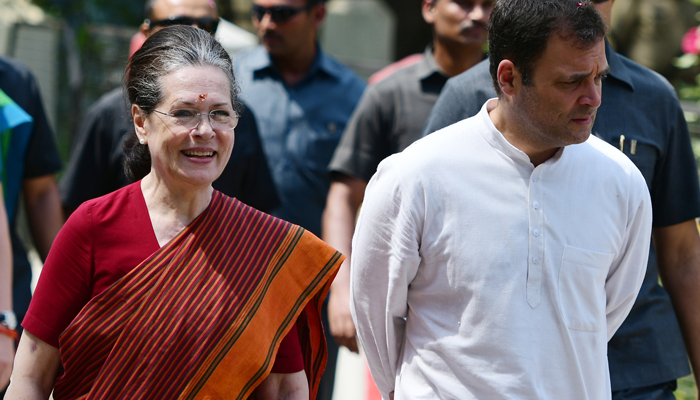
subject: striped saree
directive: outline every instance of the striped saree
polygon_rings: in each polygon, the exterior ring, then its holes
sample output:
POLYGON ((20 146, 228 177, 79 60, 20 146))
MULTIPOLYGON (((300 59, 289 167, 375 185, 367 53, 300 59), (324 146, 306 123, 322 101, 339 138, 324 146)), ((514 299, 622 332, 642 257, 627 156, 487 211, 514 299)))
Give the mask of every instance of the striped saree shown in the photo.
POLYGON ((181 233, 120 280, 88 303, 60 337, 60 350, 64 373, 56 380, 54 399, 246 399, 270 372, 280 342, 291 328, 298 330, 311 395, 313 399, 326 362, 326 348, 320 316, 320 308, 343 257, 313 235, 298 227, 260 212, 215 191, 210 206, 181 233))

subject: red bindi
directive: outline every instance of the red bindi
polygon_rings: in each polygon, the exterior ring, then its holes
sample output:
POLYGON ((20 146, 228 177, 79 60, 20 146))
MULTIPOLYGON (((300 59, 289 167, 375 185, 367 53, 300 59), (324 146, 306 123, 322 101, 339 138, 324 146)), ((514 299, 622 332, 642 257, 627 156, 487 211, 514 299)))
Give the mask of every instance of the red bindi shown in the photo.
POLYGON ((206 100, 207 96, 207 94, 200 94, 199 97, 200 102, 202 102, 206 100))

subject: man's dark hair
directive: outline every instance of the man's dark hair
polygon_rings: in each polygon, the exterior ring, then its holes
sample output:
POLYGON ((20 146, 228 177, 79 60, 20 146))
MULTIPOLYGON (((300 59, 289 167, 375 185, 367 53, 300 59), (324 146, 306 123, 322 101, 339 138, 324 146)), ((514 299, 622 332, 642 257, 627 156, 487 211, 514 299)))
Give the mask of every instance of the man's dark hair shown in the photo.
POLYGON ((535 62, 544 54, 549 38, 554 34, 565 40, 572 40, 583 48, 590 48, 605 36, 607 27, 591 1, 587 0, 498 0, 490 17, 488 40, 489 47, 490 71, 496 93, 501 93, 497 78, 498 66, 503 59, 511 60, 520 73, 524 85, 531 85, 532 74, 535 62))

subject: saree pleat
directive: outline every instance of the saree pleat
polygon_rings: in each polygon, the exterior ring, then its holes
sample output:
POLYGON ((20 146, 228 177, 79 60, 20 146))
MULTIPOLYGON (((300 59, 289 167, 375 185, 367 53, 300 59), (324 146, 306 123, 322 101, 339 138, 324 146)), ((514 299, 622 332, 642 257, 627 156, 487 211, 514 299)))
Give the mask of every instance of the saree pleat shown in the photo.
POLYGON ((257 211, 215 191, 209 208, 176 237, 124 277, 87 304, 59 339, 64 372, 55 384, 54 399, 246 399, 270 372, 280 343, 290 329, 297 329, 302 347, 305 368, 313 399, 325 364, 326 348, 320 318, 320 308, 342 259, 340 254, 303 229, 257 211))

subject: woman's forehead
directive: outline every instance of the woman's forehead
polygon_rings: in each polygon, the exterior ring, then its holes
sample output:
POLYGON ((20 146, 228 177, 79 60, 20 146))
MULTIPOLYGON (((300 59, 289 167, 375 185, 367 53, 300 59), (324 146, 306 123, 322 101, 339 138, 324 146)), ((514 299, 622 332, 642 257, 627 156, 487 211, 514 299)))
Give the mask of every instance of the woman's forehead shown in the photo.
POLYGON ((166 75, 161 78, 161 83, 164 96, 164 100, 176 101, 178 99, 195 103, 210 100, 221 101, 222 98, 230 101, 230 88, 228 78, 225 73, 216 67, 208 66, 187 66, 174 71, 166 75))

